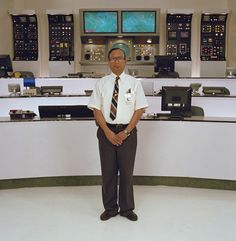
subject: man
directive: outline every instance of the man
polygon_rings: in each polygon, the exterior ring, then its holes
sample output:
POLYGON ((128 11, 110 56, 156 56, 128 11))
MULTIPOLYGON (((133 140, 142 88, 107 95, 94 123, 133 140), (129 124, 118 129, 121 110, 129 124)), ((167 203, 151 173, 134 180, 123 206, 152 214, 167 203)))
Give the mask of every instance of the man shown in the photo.
POLYGON ((99 147, 102 175, 102 195, 105 211, 101 214, 100 219, 104 221, 116 216, 118 213, 122 216, 127 218, 132 221, 136 221, 139 217, 134 213, 133 178, 133 173, 137 141, 137 134, 136 125, 140 119, 145 109, 148 105, 140 81, 131 76, 124 73, 126 62, 125 52, 121 49, 115 48, 108 53, 108 65, 113 73, 98 80, 91 96, 88 107, 93 109, 96 121, 99 127, 97 134, 99 142, 99 147), (117 193, 118 171, 119 173, 119 195, 117 198, 117 193))

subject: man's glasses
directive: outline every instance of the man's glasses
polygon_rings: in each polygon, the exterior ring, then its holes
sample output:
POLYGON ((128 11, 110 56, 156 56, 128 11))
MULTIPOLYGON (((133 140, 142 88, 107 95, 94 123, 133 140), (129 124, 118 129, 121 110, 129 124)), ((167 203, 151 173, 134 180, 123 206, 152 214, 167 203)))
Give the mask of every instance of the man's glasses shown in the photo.
POLYGON ((120 62, 125 60, 124 57, 120 56, 121 57, 113 57, 108 60, 111 62, 120 62))

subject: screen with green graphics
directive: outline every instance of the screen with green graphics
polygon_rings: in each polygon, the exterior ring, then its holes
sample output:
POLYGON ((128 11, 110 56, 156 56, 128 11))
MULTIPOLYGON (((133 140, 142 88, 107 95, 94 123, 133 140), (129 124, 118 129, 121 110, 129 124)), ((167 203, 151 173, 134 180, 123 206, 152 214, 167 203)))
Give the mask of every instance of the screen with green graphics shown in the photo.
POLYGON ((156 33, 156 11, 122 11, 121 17, 122 25, 122 33, 156 33))
POLYGON ((84 29, 84 33, 88 33, 86 34, 93 33, 117 33, 118 31, 118 12, 116 11, 85 11, 84 13, 83 11, 84 29))

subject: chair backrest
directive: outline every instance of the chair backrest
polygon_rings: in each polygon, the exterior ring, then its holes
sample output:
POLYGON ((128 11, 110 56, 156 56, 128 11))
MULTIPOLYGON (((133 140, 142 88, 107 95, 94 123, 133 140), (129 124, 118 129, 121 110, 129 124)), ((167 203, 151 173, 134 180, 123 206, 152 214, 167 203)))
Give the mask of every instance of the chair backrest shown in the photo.
POLYGON ((204 111, 202 107, 196 106, 191 106, 191 112, 192 116, 204 116, 204 111))

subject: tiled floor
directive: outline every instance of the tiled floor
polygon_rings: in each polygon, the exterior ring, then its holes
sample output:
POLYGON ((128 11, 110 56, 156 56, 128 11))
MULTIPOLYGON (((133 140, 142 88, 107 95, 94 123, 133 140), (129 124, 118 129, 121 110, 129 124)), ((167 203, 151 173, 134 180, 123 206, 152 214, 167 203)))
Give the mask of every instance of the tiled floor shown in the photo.
POLYGON ((236 191, 229 191, 202 189, 183 188, 156 186, 135 186, 136 213, 140 216, 138 222, 131 222, 123 217, 117 216, 107 221, 100 221, 99 216, 103 209, 101 201, 101 186, 84 186, 82 187, 64 187, 32 188, 5 190, 0 190, 0 241, 236 241, 236 191))

